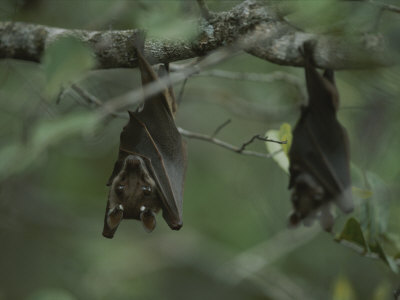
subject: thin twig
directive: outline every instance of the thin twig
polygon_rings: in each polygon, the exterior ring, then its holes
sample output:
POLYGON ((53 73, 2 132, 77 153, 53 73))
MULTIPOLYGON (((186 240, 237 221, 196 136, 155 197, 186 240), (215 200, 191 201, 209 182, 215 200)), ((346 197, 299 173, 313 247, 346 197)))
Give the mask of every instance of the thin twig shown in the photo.
POLYGON ((234 152, 245 155, 254 156, 264 158, 269 158, 273 157, 276 153, 280 152, 281 150, 278 151, 274 153, 268 154, 253 151, 243 150, 242 147, 237 147, 235 146, 220 140, 204 134, 192 132, 179 127, 178 126, 178 130, 182 136, 184 136, 188 138, 192 138, 207 141, 234 152))
POLYGON ((61 101, 65 94, 66 90, 64 87, 61 87, 59 92, 57 96, 56 103, 57 105, 60 104, 61 101))
POLYGON ((77 85, 75 84, 71 84, 71 89, 72 89, 80 96, 90 104, 94 104, 98 107, 102 106, 102 102, 96 97, 85 90, 81 88, 77 85))
POLYGON ((197 73, 192 76, 197 77, 209 76, 228 79, 233 80, 248 81, 270 83, 276 81, 283 81, 289 84, 294 86, 303 100, 307 98, 305 88, 304 90, 304 85, 300 79, 296 76, 287 72, 277 71, 268 74, 254 73, 237 72, 222 70, 215 69, 197 73))
POLYGON ((221 48, 215 51, 193 66, 188 67, 179 72, 175 72, 171 74, 167 74, 156 81, 152 82, 141 88, 136 89, 116 98, 112 99, 102 106, 100 113, 103 117, 115 111, 126 107, 130 105, 139 103, 145 99, 155 95, 164 90, 168 86, 182 81, 203 69, 209 67, 237 54, 243 46, 240 42, 238 42, 227 47, 221 48))
POLYGON ((231 122, 231 119, 229 119, 223 123, 220 126, 219 125, 211 136, 213 138, 225 127, 231 122))
MULTIPOLYGON (((178 127, 178 130, 183 137, 198 139, 206 141, 211 142, 222 147, 241 154, 265 158, 270 158, 282 150, 280 150, 274 153, 269 154, 261 153, 253 151, 247 151, 220 140, 213 137, 202 134, 191 132, 182 128, 178 127)), ((93 95, 84 90, 76 85, 70 87, 76 91, 84 92, 78 94, 87 101, 94 104, 100 108, 103 106, 103 102, 102 102, 93 95)), ((114 117, 117 117, 126 119, 126 115, 121 113, 113 112, 109 114, 114 117)), ((220 130, 229 123, 226 122, 219 127, 219 131, 220 130)), ((272 142, 277 142, 276 140, 272 142)))
MULTIPOLYGON (((210 76, 234 80, 245 80, 249 81, 270 83, 276 81, 283 81, 294 86, 297 91, 297 94, 301 103, 305 103, 307 98, 307 97, 303 82, 296 76, 286 72, 278 71, 266 74, 258 73, 235 72, 223 70, 215 69, 211 70, 194 72, 190 77, 210 76)), ((256 119, 261 121, 268 120, 280 120, 284 117, 284 113, 289 113, 289 110, 279 111, 271 111, 271 109, 266 110, 262 107, 246 101, 242 101, 237 95, 223 93, 219 92, 219 97, 215 97, 212 99, 218 101, 234 113, 247 118, 256 119)), ((185 65, 175 64, 171 64, 171 70, 178 72, 183 70, 188 67, 195 67, 192 62, 185 65)))
POLYGON ((286 81, 294 85, 301 85, 301 82, 297 76, 291 74, 286 72, 278 71, 272 72, 268 74, 260 73, 250 73, 229 71, 223 70, 215 69, 213 70, 205 71, 195 75, 198 76, 210 76, 223 78, 235 80, 241 80, 261 82, 271 82, 279 80, 286 81))
POLYGON ((206 0, 197 0, 197 2, 199 6, 202 17, 206 19, 207 20, 209 19, 211 15, 207 5, 205 1, 206 0))
POLYGON ((369 3, 373 4, 374 5, 379 6, 381 9, 398 13, 400 13, 400 7, 398 6, 383 3, 370 0, 369 3))
POLYGON ((263 269, 278 260, 313 240, 321 231, 320 227, 315 226, 311 228, 302 228, 296 231, 289 229, 282 230, 273 236, 258 244, 238 254, 227 262, 224 266, 219 269, 218 273, 225 276, 231 283, 236 284, 245 279, 260 272, 263 269))
POLYGON ((185 78, 185 79, 182 84, 177 100, 177 104, 180 105, 182 100, 185 87, 188 80, 188 78, 185 78))
POLYGON ((288 115, 298 111, 294 107, 290 106, 284 107, 285 106, 276 107, 272 107, 246 100, 235 94, 219 88, 213 89, 209 87, 207 93, 214 95, 213 97, 205 97, 205 101, 209 101, 213 103, 217 103, 229 111, 233 114, 239 116, 243 119, 262 122, 277 122, 282 123, 283 120, 287 119, 288 115))
POLYGON ((245 149, 245 148, 256 140, 256 139, 259 140, 263 141, 276 143, 281 144, 287 144, 287 141, 279 141, 268 139, 267 137, 263 137, 260 135, 256 135, 251 138, 251 139, 244 143, 242 145, 237 152, 240 153, 242 153, 245 149))
MULTIPOLYGON (((78 95, 90 104, 94 104, 96 107, 100 108, 103 106, 103 102, 98 99, 98 98, 87 91, 83 89, 77 85, 76 84, 72 84, 71 87, 71 89, 75 91, 78 95)), ((126 114, 124 114, 116 112, 110 112, 109 116, 121 118, 127 119, 126 114)))

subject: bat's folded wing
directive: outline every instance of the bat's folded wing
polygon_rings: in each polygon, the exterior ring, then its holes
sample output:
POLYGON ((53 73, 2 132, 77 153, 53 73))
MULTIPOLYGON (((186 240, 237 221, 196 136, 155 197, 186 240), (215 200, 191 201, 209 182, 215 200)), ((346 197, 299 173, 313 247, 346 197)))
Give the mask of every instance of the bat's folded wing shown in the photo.
POLYGON ((181 137, 166 107, 153 102, 149 99, 142 111, 138 112, 130 113, 130 121, 124 130, 121 135, 121 149, 142 156, 145 160, 148 168, 156 182, 160 192, 160 196, 163 204, 163 215, 169 226, 173 229, 179 229, 182 225, 183 184, 186 166, 186 154, 182 142, 181 137))
POLYGON ((334 115, 330 116, 317 115, 312 113, 308 113, 297 126, 294 133, 294 137, 297 141, 293 141, 292 148, 292 153, 296 154, 293 158, 293 163, 296 163, 297 158, 301 158, 297 162, 301 167, 309 172, 326 190, 332 196, 332 200, 345 212, 348 212, 352 210, 350 179, 349 168, 348 169, 349 159, 348 138, 345 130, 336 119, 334 115))

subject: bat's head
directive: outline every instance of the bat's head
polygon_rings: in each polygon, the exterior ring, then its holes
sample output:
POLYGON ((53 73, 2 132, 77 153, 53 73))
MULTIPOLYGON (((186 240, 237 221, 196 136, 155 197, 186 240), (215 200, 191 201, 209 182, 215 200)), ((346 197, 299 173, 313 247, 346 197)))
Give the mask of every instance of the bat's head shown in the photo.
POLYGON ((155 214, 159 211, 161 207, 156 184, 149 171, 143 158, 137 155, 128 155, 124 160, 121 169, 111 182, 106 212, 103 236, 112 238, 118 226, 122 219, 136 219, 141 221, 146 231, 150 232, 155 228, 156 224, 155 214))
POLYGON ((326 190, 317 182, 313 176, 306 172, 302 172, 295 178, 292 190, 291 201, 295 210, 291 215, 289 220, 291 225, 294 226, 298 225, 302 221, 306 226, 312 224, 317 217, 320 221, 321 225, 325 230, 330 231, 332 228, 334 220, 329 208, 329 202, 326 201, 326 190))

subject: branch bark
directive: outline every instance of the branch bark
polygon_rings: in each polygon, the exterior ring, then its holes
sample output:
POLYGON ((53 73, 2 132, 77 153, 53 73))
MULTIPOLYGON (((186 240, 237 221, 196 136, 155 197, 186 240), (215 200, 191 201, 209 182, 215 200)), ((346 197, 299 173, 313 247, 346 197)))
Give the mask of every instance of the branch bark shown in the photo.
MULTIPOLYGON (((316 40, 315 61, 318 66, 323 68, 344 69, 364 68, 374 66, 386 66, 391 63, 386 52, 384 38, 377 34, 365 34, 348 38, 336 36, 313 34, 300 31, 281 18, 276 8, 254 0, 247 0, 228 11, 209 14, 208 19, 202 19, 199 24, 197 37, 194 41, 182 40, 146 40, 145 51, 145 56, 154 63, 166 63, 201 56, 224 45, 228 45, 241 40, 245 51, 262 59, 281 65, 302 66, 304 61, 297 49, 307 40, 316 40)), ((72 30, 25 23, 0 22, 0 58, 13 58, 39 62, 45 49, 53 41, 63 36, 69 36, 77 38, 90 46, 93 50, 97 60, 97 68, 129 68, 137 66, 133 46, 138 30, 96 31, 72 30)))

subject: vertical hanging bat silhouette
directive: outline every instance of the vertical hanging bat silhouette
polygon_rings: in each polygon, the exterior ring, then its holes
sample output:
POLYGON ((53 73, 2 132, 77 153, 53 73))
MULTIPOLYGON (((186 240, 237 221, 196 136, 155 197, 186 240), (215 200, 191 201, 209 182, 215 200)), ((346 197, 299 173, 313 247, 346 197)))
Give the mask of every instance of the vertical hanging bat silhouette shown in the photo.
POLYGON ((330 203, 334 202, 343 212, 348 213, 352 211, 353 207, 351 196, 351 188, 349 166, 349 143, 347 133, 338 121, 336 115, 339 105, 339 96, 336 87, 332 70, 326 70, 322 76, 315 68, 313 61, 313 44, 307 41, 300 50, 305 60, 305 72, 309 101, 307 106, 303 107, 300 118, 293 132, 293 142, 289 152, 290 168, 290 178, 289 187, 292 191, 291 200, 294 210, 290 217, 290 225, 297 225, 301 220, 305 225, 309 225, 318 217, 322 227, 327 231, 331 231, 334 223, 333 217, 330 211, 330 203))
MULTIPOLYGON (((156 226, 155 214, 161 209, 163 217, 171 229, 178 230, 182 227, 182 212, 184 179, 186 167, 186 149, 174 122, 174 115, 176 108, 171 86, 162 92, 145 100, 143 107, 134 112, 128 111, 130 119, 120 135, 120 145, 118 158, 111 176, 107 185, 110 186, 104 222, 103 237, 112 238, 122 219, 136 219, 141 221, 146 231, 151 232, 156 226)), ((144 42, 144 37, 140 36, 136 49, 143 85, 156 81, 158 77, 143 56, 144 42)), ((159 74, 168 73, 168 68, 160 67, 159 74)))

